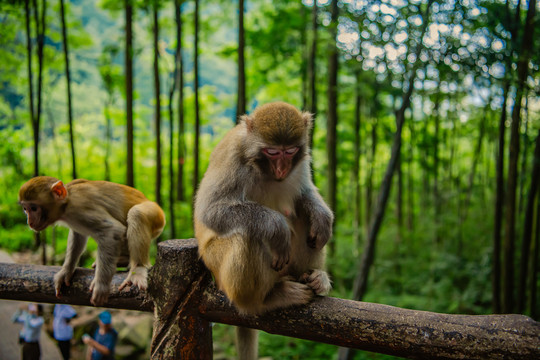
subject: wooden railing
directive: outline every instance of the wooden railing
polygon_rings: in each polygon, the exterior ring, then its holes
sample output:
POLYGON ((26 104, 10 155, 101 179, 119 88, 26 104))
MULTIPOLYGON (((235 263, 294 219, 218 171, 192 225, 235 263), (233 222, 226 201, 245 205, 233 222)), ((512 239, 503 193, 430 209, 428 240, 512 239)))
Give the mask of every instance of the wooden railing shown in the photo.
MULTIPOLYGON (((310 305, 272 312, 259 316, 241 316, 215 286, 209 273, 198 257, 196 240, 167 240, 159 244, 156 263, 149 273, 149 288, 147 294, 132 290, 119 292, 118 288, 126 274, 116 274, 113 279, 113 290, 105 307, 149 311, 154 311, 155 318, 151 348, 152 359, 212 359, 212 333, 210 323, 216 322, 259 329, 267 332, 359 349, 416 359, 540 359, 540 323, 522 315, 453 315, 403 309, 391 306, 326 297, 317 297, 310 305)), ((55 298, 53 277, 60 267, 10 264, 0 263, 0 298, 35 302, 64 303, 90 306, 89 286, 93 277, 93 270, 77 268, 71 286, 64 289, 62 299, 55 298)))

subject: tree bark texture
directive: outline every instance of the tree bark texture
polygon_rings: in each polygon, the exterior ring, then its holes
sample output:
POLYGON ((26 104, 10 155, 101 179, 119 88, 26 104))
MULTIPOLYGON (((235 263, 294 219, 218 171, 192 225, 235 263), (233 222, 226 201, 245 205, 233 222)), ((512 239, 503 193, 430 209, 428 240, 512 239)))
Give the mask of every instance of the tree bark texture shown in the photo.
MULTIPOLYGON (((339 61, 338 63, 337 37, 337 33, 339 10, 337 1, 333 1, 331 5, 330 43, 329 47, 328 68, 328 105, 327 130, 326 142, 328 159, 327 194, 328 205, 337 216, 336 186, 337 188, 337 124, 338 120, 337 107, 338 88, 337 90, 339 61)), ((333 254, 335 246, 333 241, 330 244, 330 253, 333 254)))
MULTIPOLYGON (((209 273, 199 259, 196 239, 163 241, 159 244, 156 265, 149 271, 149 293, 141 293, 136 289, 117 291, 126 274, 116 274, 113 278, 111 295, 104 307, 152 311, 153 300, 155 317, 152 344, 152 359, 211 359, 210 321, 238 326, 256 328, 267 332, 414 359, 534 359, 540 357, 540 323, 522 315, 451 315, 397 308, 391 306, 325 297, 316 297, 310 305, 275 311, 258 316, 240 316, 221 291, 217 290, 209 273)), ((55 298, 53 277, 60 267, 0 263, 0 298, 25 301, 90 305, 90 294, 88 289, 93 278, 94 270, 77 268, 71 286, 62 288, 62 299, 55 298)))
MULTIPOLYGON (((518 285, 518 303, 517 312, 521 313, 525 310, 526 300, 526 286, 529 273, 529 264, 531 263, 533 252, 531 247, 533 232, 533 225, 535 201, 537 201, 537 196, 540 180, 540 129, 536 138, 535 150, 534 154, 531 179, 531 185, 529 191, 527 202, 521 249, 520 273, 518 285)), ((537 222, 537 227, 540 226, 537 222)))
POLYGON ((199 307, 203 297, 203 293, 209 286, 212 280, 210 274, 199 259, 196 240, 175 240, 162 242, 158 247, 158 255, 156 263, 149 275, 149 287, 148 291, 155 304, 154 328, 151 347, 151 360, 164 359, 212 359, 212 334, 210 321, 200 316, 199 307))
MULTIPOLYGON (((89 288, 94 276, 94 270, 81 268, 76 268, 70 287, 62 286, 60 299, 55 296, 53 277, 62 268, 58 266, 29 265, 0 263, 0 298, 4 299, 48 303, 67 303, 75 305, 92 306, 90 302, 91 294, 89 288)), ((153 304, 146 294, 141 292, 137 289, 125 289, 119 293, 118 288, 126 277, 126 273, 115 273, 111 283, 111 292, 108 301, 103 307, 135 310, 151 312, 153 308, 153 304)))
POLYGON ((125 0, 125 70, 126 104, 126 144, 127 148, 126 171, 126 184, 133 187, 135 186, 134 181, 134 167, 133 144, 133 65, 132 24, 133 7, 131 2, 132 0, 125 0))
POLYGON ((160 92, 161 86, 160 86, 159 63, 159 13, 158 2, 155 0, 152 7, 153 23, 153 32, 154 60, 153 64, 154 78, 155 104, 155 124, 156 146, 156 170, 155 199, 156 203, 162 205, 161 195, 162 175, 162 164, 161 141, 161 111, 160 92))
POLYGON ((181 0, 175 0, 175 8, 176 30, 177 46, 175 60, 176 81, 178 88, 178 166, 177 189, 177 200, 181 201, 185 201, 184 174, 185 152, 185 140, 184 136, 185 131, 184 114, 184 94, 183 90, 184 86, 183 61, 182 54, 182 23, 181 0))
POLYGON ((63 45, 63 49, 65 61, 65 68, 67 91, 68 118, 71 149, 72 161, 72 175, 73 179, 77 179, 76 163, 75 148, 74 136, 73 131, 73 117, 72 100, 71 85, 70 70, 69 55, 68 40, 66 23, 65 16, 65 9, 64 0, 61 0, 60 3, 61 17, 62 27, 63 45))
POLYGON ((194 40, 194 93, 195 109, 194 154, 194 162, 193 185, 193 195, 198 187, 199 179, 199 152, 200 130, 200 120, 199 97, 199 65, 198 61, 199 33, 199 0, 195 0, 194 25, 195 29, 194 40))
POLYGON ((316 79, 316 68, 317 46, 317 32, 318 24, 317 20, 318 12, 317 1, 314 1, 312 11, 312 40, 309 59, 308 64, 308 74, 310 89, 310 103, 309 110, 313 115, 313 126, 312 130, 310 134, 310 148, 314 147, 313 146, 313 135, 316 128, 317 104, 316 79))
POLYGON ((512 114, 511 135, 510 140, 506 203, 506 211, 505 234, 503 245, 504 250, 503 253, 504 258, 503 271, 503 312, 508 313, 514 310, 514 275, 515 233, 516 192, 517 188, 517 171, 520 148, 519 136, 521 113, 521 104, 528 72, 529 60, 532 54, 534 40, 533 36, 534 32, 534 20, 536 9, 536 0, 530 0, 523 35, 522 49, 519 58, 517 66, 518 78, 516 86, 516 94, 512 114))
POLYGON ((239 15, 238 34, 238 57, 237 100, 237 106, 235 122, 238 124, 240 116, 246 113, 246 91, 245 68, 245 59, 244 54, 245 46, 244 23, 244 0, 239 0, 238 17, 239 15))
POLYGON ((502 307, 501 292, 502 286, 501 275, 502 271, 501 256, 502 232, 504 197, 504 162, 505 136, 506 128, 505 124, 507 117, 507 99, 510 86, 510 81, 506 79, 503 91, 503 99, 501 115, 499 119, 498 132, 498 151, 496 161, 496 188, 494 222, 493 243, 492 285, 492 311, 495 313, 501 313, 502 307))

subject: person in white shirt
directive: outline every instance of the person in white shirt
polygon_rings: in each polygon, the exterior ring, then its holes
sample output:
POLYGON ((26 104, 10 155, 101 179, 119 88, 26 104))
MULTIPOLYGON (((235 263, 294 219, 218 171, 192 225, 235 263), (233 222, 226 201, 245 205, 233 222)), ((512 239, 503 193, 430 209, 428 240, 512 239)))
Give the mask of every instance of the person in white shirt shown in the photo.
POLYGON ((70 305, 64 304, 56 304, 53 313, 54 317, 53 324, 53 333, 54 337, 57 341, 59 347, 63 358, 63 360, 69 360, 71 351, 71 340, 73 337, 73 328, 70 324, 70 320, 77 316, 76 311, 70 305))
POLYGON ((29 304, 27 310, 21 308, 16 311, 12 318, 13 323, 22 323, 23 327, 19 335, 19 341, 22 345, 22 360, 39 360, 41 355, 41 351, 39 342, 41 330, 44 323, 44 319, 42 316, 43 309, 41 304, 29 304))

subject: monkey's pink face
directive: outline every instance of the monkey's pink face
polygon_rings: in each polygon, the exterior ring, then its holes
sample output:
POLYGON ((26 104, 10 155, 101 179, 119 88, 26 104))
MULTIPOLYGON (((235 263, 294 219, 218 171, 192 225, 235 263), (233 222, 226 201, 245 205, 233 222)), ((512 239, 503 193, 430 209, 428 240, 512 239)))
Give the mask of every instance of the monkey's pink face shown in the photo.
POLYGON ((262 150, 264 155, 269 159, 271 171, 274 179, 280 181, 285 179, 291 171, 293 162, 294 155, 299 151, 300 147, 291 147, 287 148, 283 147, 284 148, 265 148, 262 150))
POLYGON ((20 203, 27 217, 27 222, 29 227, 33 230, 37 232, 43 230, 48 226, 48 222, 46 221, 46 217, 42 211, 42 207, 34 203, 21 201, 20 203))

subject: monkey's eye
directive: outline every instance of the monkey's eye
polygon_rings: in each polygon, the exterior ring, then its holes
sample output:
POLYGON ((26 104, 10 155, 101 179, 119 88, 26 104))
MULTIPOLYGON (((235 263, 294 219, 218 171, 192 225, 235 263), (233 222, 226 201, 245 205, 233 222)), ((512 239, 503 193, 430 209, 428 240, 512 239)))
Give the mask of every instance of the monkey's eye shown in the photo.
POLYGON ((268 155, 271 156, 275 156, 280 154, 281 152, 280 150, 271 148, 266 148, 262 150, 268 155))
POLYGON ((286 149, 285 152, 287 155, 293 155, 297 153, 299 149, 299 147, 294 147, 292 148, 286 149))

